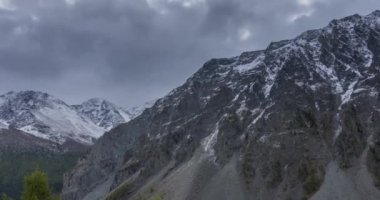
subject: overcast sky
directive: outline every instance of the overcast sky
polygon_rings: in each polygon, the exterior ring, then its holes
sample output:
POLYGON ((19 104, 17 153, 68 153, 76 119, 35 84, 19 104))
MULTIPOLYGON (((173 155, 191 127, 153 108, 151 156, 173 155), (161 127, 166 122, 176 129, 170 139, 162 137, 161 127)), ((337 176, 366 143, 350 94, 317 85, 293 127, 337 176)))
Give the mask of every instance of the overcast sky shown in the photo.
POLYGON ((217 57, 231 57, 246 51, 265 48, 269 42, 291 38, 309 29, 324 27, 330 20, 357 13, 364 15, 380 8, 380 0, 0 0, 0 93, 24 90, 38 90, 47 92, 70 103, 78 103, 92 97, 101 97, 126 107, 136 105, 163 96, 172 89, 180 85, 209 59, 217 57))

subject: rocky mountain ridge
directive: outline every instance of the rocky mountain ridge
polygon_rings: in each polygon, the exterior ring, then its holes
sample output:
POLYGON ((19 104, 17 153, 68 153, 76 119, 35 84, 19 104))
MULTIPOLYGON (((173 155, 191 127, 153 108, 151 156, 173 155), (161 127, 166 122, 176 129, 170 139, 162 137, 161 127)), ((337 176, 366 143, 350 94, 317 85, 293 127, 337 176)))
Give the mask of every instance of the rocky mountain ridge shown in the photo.
POLYGON ((174 90, 132 121, 112 129, 98 140, 90 153, 69 173, 65 175, 63 200, 122 199, 147 199, 158 197, 171 200, 186 199, 325 199, 380 199, 380 95, 380 10, 366 16, 355 15, 333 21, 324 28, 305 32, 294 39, 271 43, 265 50, 246 52, 237 57, 210 60, 183 85, 174 90))

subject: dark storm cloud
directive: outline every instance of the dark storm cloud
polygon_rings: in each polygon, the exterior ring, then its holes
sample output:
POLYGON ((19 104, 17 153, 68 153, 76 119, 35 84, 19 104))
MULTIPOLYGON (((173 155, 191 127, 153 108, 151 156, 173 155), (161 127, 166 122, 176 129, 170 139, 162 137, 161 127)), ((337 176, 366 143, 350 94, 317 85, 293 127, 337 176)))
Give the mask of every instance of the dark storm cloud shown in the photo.
POLYGON ((264 48, 269 42, 293 37, 306 30, 324 26, 332 19, 356 13, 366 14, 380 7, 379 0, 213 0, 37 0, 0 0, 0 36, 3 40, 0 44, 0 91, 32 89, 46 91, 71 102, 78 102, 94 96, 106 98, 125 106, 138 104, 144 101, 159 97, 182 83, 206 61, 213 57, 227 57, 234 56, 244 51, 264 48))

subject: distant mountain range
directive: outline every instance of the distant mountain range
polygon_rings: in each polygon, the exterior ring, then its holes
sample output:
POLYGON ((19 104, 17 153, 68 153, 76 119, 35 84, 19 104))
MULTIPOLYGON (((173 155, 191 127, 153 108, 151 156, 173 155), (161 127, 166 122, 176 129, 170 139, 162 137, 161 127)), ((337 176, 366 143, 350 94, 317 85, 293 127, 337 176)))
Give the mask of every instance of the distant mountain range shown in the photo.
POLYGON ((86 101, 79 105, 70 105, 61 100, 46 93, 35 91, 24 91, 20 92, 10 92, 0 96, 0 128, 8 129, 10 127, 30 134, 35 136, 62 144, 69 139, 84 144, 91 144, 105 132, 118 125, 129 121, 141 113, 144 108, 152 105, 150 104, 145 104, 141 107, 134 108, 130 110, 122 108, 106 100, 95 98, 86 101))

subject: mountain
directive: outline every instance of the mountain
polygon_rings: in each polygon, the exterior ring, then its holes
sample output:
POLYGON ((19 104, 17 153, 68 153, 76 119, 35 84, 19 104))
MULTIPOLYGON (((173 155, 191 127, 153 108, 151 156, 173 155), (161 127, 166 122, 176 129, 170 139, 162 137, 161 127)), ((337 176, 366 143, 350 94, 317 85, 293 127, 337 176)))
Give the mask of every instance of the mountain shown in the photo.
POLYGON ((105 132, 115 127, 120 124, 127 122, 140 114, 149 104, 147 103, 139 107, 134 107, 131 111, 120 107, 104 99, 94 98, 88 100, 79 105, 69 105, 63 101, 43 92, 35 91, 23 91, 21 92, 10 92, 0 96, 0 128, 6 129, 11 127, 41 138, 50 140, 61 144, 69 139, 86 145, 91 144, 105 132))
POLYGON ((84 102, 80 105, 76 105, 72 106, 78 112, 83 116, 85 116, 88 118, 98 126, 102 127, 106 130, 110 130, 111 128, 115 127, 120 124, 130 121, 132 117, 130 113, 124 109, 115 105, 107 100, 97 98, 93 98, 84 102))
POLYGON ((347 200, 365 199, 370 200, 380 199, 380 10, 365 16, 355 15, 333 21, 324 28, 305 32, 294 39, 271 43, 265 50, 246 52, 237 57, 210 60, 181 86, 171 92, 132 121, 114 128, 99 139, 90 151, 65 178, 62 200, 123 199, 160 199, 171 200, 194 199, 234 199, 238 200, 253 199, 305 199, 320 200, 324 199, 347 200))
POLYGON ((104 99, 98 98, 93 98, 86 101, 79 105, 73 105, 72 107, 81 115, 91 120, 92 122, 108 131, 113 128, 120 124, 125 123, 135 118, 141 114, 145 109, 152 107, 155 101, 150 101, 146 102, 141 105, 132 107, 130 108, 126 108, 120 107, 104 99))
POLYGON ((74 109, 61 100, 58 99, 46 93, 34 91, 24 91, 20 92, 10 92, 0 96, 0 120, 4 124, 41 138, 46 139, 60 143, 64 143, 69 138, 81 143, 90 144, 104 133, 106 130, 98 126, 88 119, 82 116, 74 109))

